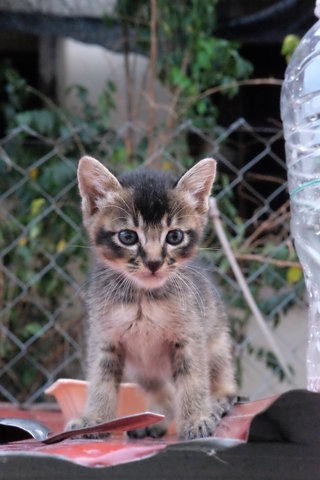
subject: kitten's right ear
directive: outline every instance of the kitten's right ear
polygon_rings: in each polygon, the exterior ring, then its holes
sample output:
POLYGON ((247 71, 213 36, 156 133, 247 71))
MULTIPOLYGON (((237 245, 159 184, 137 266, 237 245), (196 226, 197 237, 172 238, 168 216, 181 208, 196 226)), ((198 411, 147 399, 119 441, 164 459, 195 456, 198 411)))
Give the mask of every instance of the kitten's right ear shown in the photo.
POLYGON ((80 159, 78 167, 78 180, 79 188, 82 199, 82 208, 84 216, 89 216, 94 214, 99 208, 99 203, 106 197, 109 192, 118 190, 122 187, 119 182, 113 174, 101 163, 92 157, 85 156, 80 159))
POLYGON ((194 200, 198 211, 205 214, 208 210, 209 204, 208 206, 209 197, 215 177, 216 169, 216 161, 211 158, 206 158, 197 163, 181 177, 176 188, 185 192, 189 192, 194 200))

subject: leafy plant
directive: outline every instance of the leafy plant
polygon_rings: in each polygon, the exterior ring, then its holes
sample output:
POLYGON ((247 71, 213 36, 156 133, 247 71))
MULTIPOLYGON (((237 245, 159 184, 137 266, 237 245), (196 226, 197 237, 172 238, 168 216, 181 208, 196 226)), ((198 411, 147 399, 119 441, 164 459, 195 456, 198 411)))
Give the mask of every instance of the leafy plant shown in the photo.
MULTIPOLYGON (((216 122, 218 111, 210 97, 210 89, 218 85, 227 87, 220 90, 231 98, 238 92, 237 80, 247 78, 252 72, 253 66, 239 54, 239 43, 216 37, 214 33, 217 23, 216 7, 219 0, 211 0, 207 2, 200 0, 191 0, 187 2, 172 3, 165 0, 152 1, 146 0, 140 0, 134 4, 129 0, 122 0, 117 2, 116 17, 122 26, 124 32, 129 32, 130 27, 139 28, 139 34, 137 40, 138 46, 149 56, 151 67, 155 69, 156 77, 161 79, 172 93, 173 97, 173 103, 167 124, 171 128, 180 122, 182 118, 191 118, 195 124, 201 127, 212 127, 216 122), (154 31, 150 26, 154 17, 154 31), (156 46, 152 48, 153 41, 156 46)), ((112 20, 106 17, 107 25, 112 20)))

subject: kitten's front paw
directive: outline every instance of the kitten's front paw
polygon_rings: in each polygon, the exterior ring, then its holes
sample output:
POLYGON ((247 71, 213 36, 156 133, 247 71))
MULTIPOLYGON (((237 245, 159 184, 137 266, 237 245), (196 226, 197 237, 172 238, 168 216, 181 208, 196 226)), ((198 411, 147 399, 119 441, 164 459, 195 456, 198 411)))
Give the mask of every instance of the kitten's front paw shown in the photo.
POLYGON ((140 439, 145 437, 148 436, 152 438, 159 438, 165 435, 167 431, 167 425, 164 424, 163 425, 161 421, 159 424, 143 428, 130 431, 127 432, 127 434, 130 438, 135 439, 140 439))
POLYGON ((202 417, 195 420, 191 422, 187 422, 179 428, 179 436, 181 439, 190 440, 198 438, 203 438, 211 436, 214 432, 216 428, 217 424, 216 420, 210 416, 208 417, 202 417))
POLYGON ((86 423, 86 419, 84 417, 80 417, 78 418, 74 418, 68 421, 64 429, 66 431, 73 430, 85 427, 89 425, 86 423))
MULTIPOLYGON (((84 417, 80 417, 72 419, 67 423, 65 427, 65 431, 79 429, 87 427, 94 426, 100 423, 107 421, 107 419, 103 419, 96 417, 82 416, 84 417)), ((86 434, 79 436, 82 438, 96 439, 110 436, 110 434, 108 433, 102 433, 104 434, 98 433, 96 434, 94 433, 90 434, 86 434)))

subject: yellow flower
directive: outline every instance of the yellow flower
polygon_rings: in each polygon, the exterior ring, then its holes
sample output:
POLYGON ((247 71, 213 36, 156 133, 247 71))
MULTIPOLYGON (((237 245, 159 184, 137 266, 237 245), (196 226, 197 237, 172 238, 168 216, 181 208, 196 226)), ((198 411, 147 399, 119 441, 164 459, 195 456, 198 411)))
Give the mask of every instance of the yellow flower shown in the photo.
POLYGON ((20 247, 24 247, 27 244, 28 240, 26 237, 22 237, 18 240, 20 241, 18 242, 20 247))
POLYGON ((297 267, 293 266, 289 268, 287 272, 287 280, 290 285, 294 284, 298 282, 299 282, 302 277, 302 271, 301 267, 297 267))
POLYGON ((38 172, 39 174, 38 168, 34 168, 30 170, 29 175, 29 176, 31 180, 36 180, 37 176, 38 178, 38 172))
POLYGON ((59 253, 65 248, 67 242, 63 239, 61 239, 56 246, 56 250, 58 254, 59 253))

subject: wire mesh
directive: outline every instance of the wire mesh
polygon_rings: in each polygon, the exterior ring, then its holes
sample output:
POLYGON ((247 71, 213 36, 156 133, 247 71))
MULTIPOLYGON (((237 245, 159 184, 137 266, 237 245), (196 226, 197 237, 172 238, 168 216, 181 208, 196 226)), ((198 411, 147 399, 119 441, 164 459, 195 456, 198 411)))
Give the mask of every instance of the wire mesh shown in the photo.
MULTIPOLYGON (((89 250, 81 222, 76 174, 79 151, 74 147, 75 139, 84 138, 90 130, 90 125, 82 124, 63 133, 53 140, 26 125, 14 129, 0 141, 0 346, 1 352, 0 375, 0 399, 29 405, 44 398, 44 390, 58 377, 84 377, 85 323, 86 315, 84 301, 89 250)), ((289 225, 290 218, 283 147, 282 131, 277 128, 256 128, 240 118, 227 128, 220 128, 210 132, 203 132, 187 121, 178 126, 145 160, 146 165, 157 163, 181 173, 184 167, 181 160, 186 143, 194 138, 205 156, 212 156, 218 160, 219 174, 214 192, 231 246, 268 325, 272 328, 275 341, 283 351, 289 366, 294 372, 295 386, 305 386, 306 311, 303 279, 290 236, 289 225)), ((254 398, 286 389, 288 385, 274 355, 269 350, 243 299, 242 294, 211 228, 207 232, 202 253, 209 268, 213 270, 220 290, 228 306, 242 391, 254 398)), ((102 160, 117 172, 120 156, 114 157, 119 140, 135 127, 127 122, 118 131, 95 138, 102 160)))

